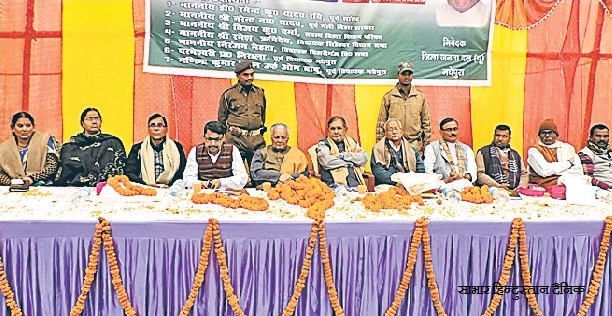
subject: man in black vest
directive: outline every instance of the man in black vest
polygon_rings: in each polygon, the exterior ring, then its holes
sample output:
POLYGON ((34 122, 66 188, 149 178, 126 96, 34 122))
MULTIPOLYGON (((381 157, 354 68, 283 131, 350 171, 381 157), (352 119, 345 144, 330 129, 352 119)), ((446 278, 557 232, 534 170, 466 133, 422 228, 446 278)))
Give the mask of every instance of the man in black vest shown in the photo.
POLYGON ((476 156, 477 174, 477 183, 481 185, 487 185, 490 187, 498 187, 506 189, 515 189, 520 186, 527 186, 529 179, 528 169, 525 166, 519 153, 510 147, 511 131, 509 126, 505 125, 498 125, 495 130, 494 139, 492 143, 483 147, 478 151, 476 156))
POLYGON ((203 135, 204 142, 192 148, 188 156, 183 178, 187 187, 192 188, 195 183, 202 183, 203 188, 218 189, 232 188, 235 189, 241 189, 247 184, 248 176, 245 167, 240 156, 240 152, 234 145, 225 142, 226 128, 224 124, 218 121, 211 121, 206 124, 204 128, 203 135))

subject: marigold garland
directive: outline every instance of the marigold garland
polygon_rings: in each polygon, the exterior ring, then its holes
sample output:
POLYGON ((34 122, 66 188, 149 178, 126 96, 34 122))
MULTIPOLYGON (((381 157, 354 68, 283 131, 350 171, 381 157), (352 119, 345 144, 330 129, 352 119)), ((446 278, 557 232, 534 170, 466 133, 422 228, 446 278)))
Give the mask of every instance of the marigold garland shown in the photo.
POLYGON ((212 225, 212 234, 214 239, 215 251, 220 270, 219 270, 228 302, 231 308, 237 316, 246 316, 245 312, 242 309, 239 304, 239 299, 235 293, 229 277, 229 271, 226 259, 226 255, 224 247, 222 243, 220 232, 219 224, 216 219, 211 218, 209 221, 209 225, 212 225))
POLYGON ((425 219, 422 217, 415 222, 415 229, 412 235, 406 268, 403 273, 402 278, 394 299, 391 305, 384 314, 384 316, 395 316, 408 288, 416 262, 418 250, 422 240, 425 219))
POLYGON ((4 264, 0 255, 0 289, 6 300, 6 304, 9 308, 11 312, 11 315, 16 316, 24 316, 22 311, 14 299, 14 294, 6 277, 6 273, 4 269, 4 264))
MULTIPOLYGON (((506 286, 509 280, 510 276, 510 270, 514 260, 515 256, 515 250, 517 242, 519 235, 519 231, 522 221, 520 218, 516 218, 513 220, 511 234, 509 240, 508 249, 505 256, 503 268, 498 283, 502 286, 506 286)), ((502 295, 493 295, 493 299, 491 301, 489 305, 483 314, 483 316, 492 316, 497 309, 503 297, 502 295)))
POLYGON ((91 288, 98 267, 100 250, 102 239, 101 237, 104 224, 103 223, 104 218, 99 218, 96 227, 92 242, 92 246, 89 257, 83 280, 83 284, 81 288, 81 292, 77 299, 77 303, 73 307, 70 312, 70 316, 76 316, 81 314, 84 308, 84 304, 87 298, 91 288))
POLYGON ((402 187, 391 187, 389 191, 376 194, 368 193, 361 199, 365 208, 374 212, 378 212, 382 209, 395 209, 400 210, 409 209, 414 201, 419 205, 423 207, 424 203, 423 198, 419 195, 411 195, 402 187))
POLYGON ((265 199, 256 197, 252 197, 248 195, 242 194, 237 198, 233 198, 225 194, 218 192, 214 192, 212 193, 197 193, 191 196, 192 202, 196 204, 209 204, 207 203, 216 204, 230 209, 242 208, 253 211, 266 211, 269 207, 269 202, 265 199))
POLYGON ((319 221, 319 248, 321 256, 321 260, 324 268, 324 277, 332 307, 334 311, 334 315, 339 316, 343 316, 345 315, 342 307, 339 301, 337 291, 335 285, 333 281, 333 277, 330 265, 330 262, 327 250, 326 241, 325 225, 324 221, 319 221))
MULTIPOLYGON (((521 273, 523 281, 524 286, 529 287, 533 286, 531 282, 531 272, 528 263, 528 255, 524 222, 521 220, 518 232, 519 232, 519 256, 521 267, 521 273)), ((533 311, 536 316, 541 316, 543 315, 538 305, 535 293, 527 290, 526 296, 530 307, 533 311)))
POLYGON ((307 208, 307 216, 313 219, 320 219, 325 217, 325 211, 333 207, 334 205, 333 199, 335 195, 334 191, 321 181, 315 178, 308 178, 301 175, 296 180, 290 180, 285 183, 278 183, 276 187, 272 188, 268 191, 268 199, 273 200, 283 199, 288 203, 294 205, 299 205, 300 207, 307 208))
POLYGON ((287 305, 282 314, 282 316, 289 316, 293 315, 297 306, 297 302, 301 294, 303 289, 306 285, 306 279, 308 276, 310 271, 312 255, 313 255, 316 244, 318 231, 321 224, 321 220, 315 220, 312 225, 312 227, 309 238, 308 245, 300 273, 295 286, 294 291, 287 305))
POLYGON ((209 224, 206 229, 203 237, 201 254, 200 255, 195 277, 190 292, 186 301, 184 304, 179 316, 187 316, 192 308, 194 304, 200 289, 204 280, 205 273, 209 263, 209 258, 210 252, 212 248, 212 226, 209 224))
POLYGON ((485 203, 488 204, 492 203, 494 199, 492 195, 488 192, 489 188, 486 184, 481 187, 470 187, 464 188, 464 190, 460 192, 461 197, 463 201, 465 201, 477 204, 485 203))
POLYGON ((125 315, 130 316, 135 316, 136 313, 130 302, 122 281, 114 249, 110 223, 106 219, 102 219, 102 237, 104 244, 113 286, 118 295, 118 299, 124 311, 125 315))
POLYGON ((422 235, 423 248, 425 260, 424 260, 427 279, 428 279, 428 286, 430 290, 431 296, 433 303, 438 315, 446 316, 447 314, 445 312, 439 296, 439 290, 437 284, 433 267, 432 258, 431 246, 430 242, 430 238, 428 230, 428 221, 424 218, 420 218, 423 222, 422 235))
POLYGON ((576 316, 584 316, 592 304, 593 304, 598 293, 601 282, 609 248, 610 238, 612 231, 612 215, 605 218, 605 224, 600 243, 600 247, 598 256, 587 292, 585 299, 581 305, 576 316))
POLYGON ((158 193, 154 188, 149 188, 133 184, 126 175, 115 175, 117 176, 112 176, 107 180, 107 184, 111 186, 116 192, 123 196, 133 196, 137 195, 154 196, 158 193))

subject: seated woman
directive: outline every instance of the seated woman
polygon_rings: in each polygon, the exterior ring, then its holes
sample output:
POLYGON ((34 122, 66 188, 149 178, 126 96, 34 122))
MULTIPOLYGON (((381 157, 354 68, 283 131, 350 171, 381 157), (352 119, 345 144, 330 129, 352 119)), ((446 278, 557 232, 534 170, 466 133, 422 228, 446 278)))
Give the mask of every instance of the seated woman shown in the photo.
POLYGON ((98 110, 94 108, 87 108, 82 112, 80 123, 83 128, 83 132, 71 137, 70 141, 62 146, 60 153, 60 165, 57 175, 57 184, 65 186, 95 186, 97 183, 105 181, 111 176, 124 174, 124 169, 126 161, 126 153, 123 144, 120 139, 112 135, 101 133, 102 118, 98 110))
POLYGON ((11 179, 21 179, 30 184, 39 182, 50 183, 55 176, 58 166, 58 158, 57 151, 58 143, 54 137, 42 132, 35 131, 35 126, 34 119, 28 112, 17 112, 13 117, 11 123, 12 137, 0 144, 0 185, 10 185, 11 179))

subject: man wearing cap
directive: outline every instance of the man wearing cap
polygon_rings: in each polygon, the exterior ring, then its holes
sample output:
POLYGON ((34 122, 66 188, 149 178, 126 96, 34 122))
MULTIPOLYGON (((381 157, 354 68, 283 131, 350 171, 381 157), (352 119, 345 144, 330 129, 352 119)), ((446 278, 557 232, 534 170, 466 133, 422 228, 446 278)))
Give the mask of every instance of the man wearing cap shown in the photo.
POLYGON ((425 96, 421 91, 416 89, 411 83, 414 70, 412 64, 408 61, 404 61, 399 64, 397 74, 398 82, 393 89, 392 89, 383 96, 379 112, 376 133, 376 142, 380 141, 385 136, 385 123, 390 118, 394 118, 398 119, 403 127, 404 136, 413 147, 422 150, 429 142, 431 135, 431 120, 425 96))
POLYGON ((224 189, 228 188, 237 189, 241 189, 247 184, 248 176, 244 163, 243 163, 238 150, 234 145, 225 142, 226 127, 223 123, 216 121, 210 121, 205 126, 203 130, 203 143, 193 147, 189 153, 183 175, 183 179, 187 188, 192 188, 195 183, 202 183, 204 188, 217 189, 224 189))
POLYGON ((530 180, 531 183, 536 183, 540 186, 546 188, 557 184, 557 179, 562 175, 571 174, 582 175, 583 173, 580 159, 572 145, 557 140, 559 133, 556 125, 552 119, 546 119, 541 124, 538 131, 539 141, 528 150, 528 157, 527 161, 529 166, 530 180))
POLYGON ((578 154, 581 161, 583 172, 587 175, 592 177, 592 185, 597 186, 603 189, 608 189, 612 188, 612 149, 609 144, 609 129, 606 125, 600 124, 595 124, 590 130, 590 136, 586 145, 578 154))
POLYGON ((222 95, 220 99, 218 113, 218 121, 222 122, 227 128, 226 140, 233 144, 239 149, 241 157, 247 160, 248 165, 250 165, 255 151, 265 146, 265 141, 262 135, 266 130, 265 125, 266 98, 263 89, 253 85, 254 75, 254 68, 251 61, 244 60, 236 64, 234 69, 238 82, 226 90, 222 95))

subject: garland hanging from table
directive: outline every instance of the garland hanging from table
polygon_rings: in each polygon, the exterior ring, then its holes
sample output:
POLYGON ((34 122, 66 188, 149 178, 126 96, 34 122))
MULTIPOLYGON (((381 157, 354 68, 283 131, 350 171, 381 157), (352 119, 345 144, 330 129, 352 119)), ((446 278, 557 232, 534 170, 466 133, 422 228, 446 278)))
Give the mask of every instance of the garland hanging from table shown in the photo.
POLYGON ((81 288, 81 292, 78 297, 76 303, 73 307, 70 312, 70 316, 77 316, 81 314, 84 308, 84 304, 87 298, 91 288, 94 279, 96 274, 99 262, 99 256, 102 239, 101 237, 104 224, 103 223, 103 219, 99 217, 99 220, 95 227, 96 227, 92 242, 92 246, 89 257, 88 263, 84 273, 83 284, 81 288))
MULTIPOLYGON (((520 222, 519 231, 519 256, 521 267, 521 273, 523 281, 524 286, 529 288, 533 286, 531 282, 531 272, 529 268, 528 261, 528 255, 526 237, 525 229, 525 225, 523 221, 519 218, 520 222)), ((531 291, 526 291, 527 299, 530 307, 536 316, 543 316, 542 312, 539 307, 537 301, 535 293, 531 291)))
POLYGON ((209 258, 210 252, 212 248, 212 236, 213 232, 212 225, 209 224, 207 227, 203 236, 202 248, 197 268, 196 273, 192 287, 187 299, 179 315, 180 316, 187 316, 192 308, 194 304, 198 294, 200 288, 204 280, 205 273, 209 263, 209 258))
POLYGON ((324 270, 324 277, 332 307, 334 311, 334 315, 339 316, 343 316, 345 315, 342 307, 339 301, 337 291, 335 285, 333 281, 333 275, 331 270, 329 257, 327 251, 325 225, 324 221, 320 221, 319 232, 319 249, 324 270))
POLYGON ((592 304, 593 304, 598 293, 601 282, 609 248, 610 239, 612 232, 612 215, 605 218, 605 224, 600 243, 598 258, 594 267, 591 279, 585 299, 581 305, 579 311, 575 316, 584 316, 592 304))
POLYGON ((428 221, 424 218, 419 218, 422 222, 422 236, 423 248, 425 260, 424 259, 426 275, 428 280, 428 286, 430 290, 431 296, 433 303, 438 315, 445 316, 447 315, 444 310, 443 306, 440 299, 439 291, 436 280, 432 260, 432 254, 431 249, 430 238, 428 230, 428 221))
POLYGON ((4 265, 2 261, 2 257, 0 255, 0 289, 5 298, 6 304, 9 308, 11 312, 11 315, 16 316, 22 316, 23 312, 22 311, 14 299, 14 294, 6 278, 6 274, 4 269, 4 265))

